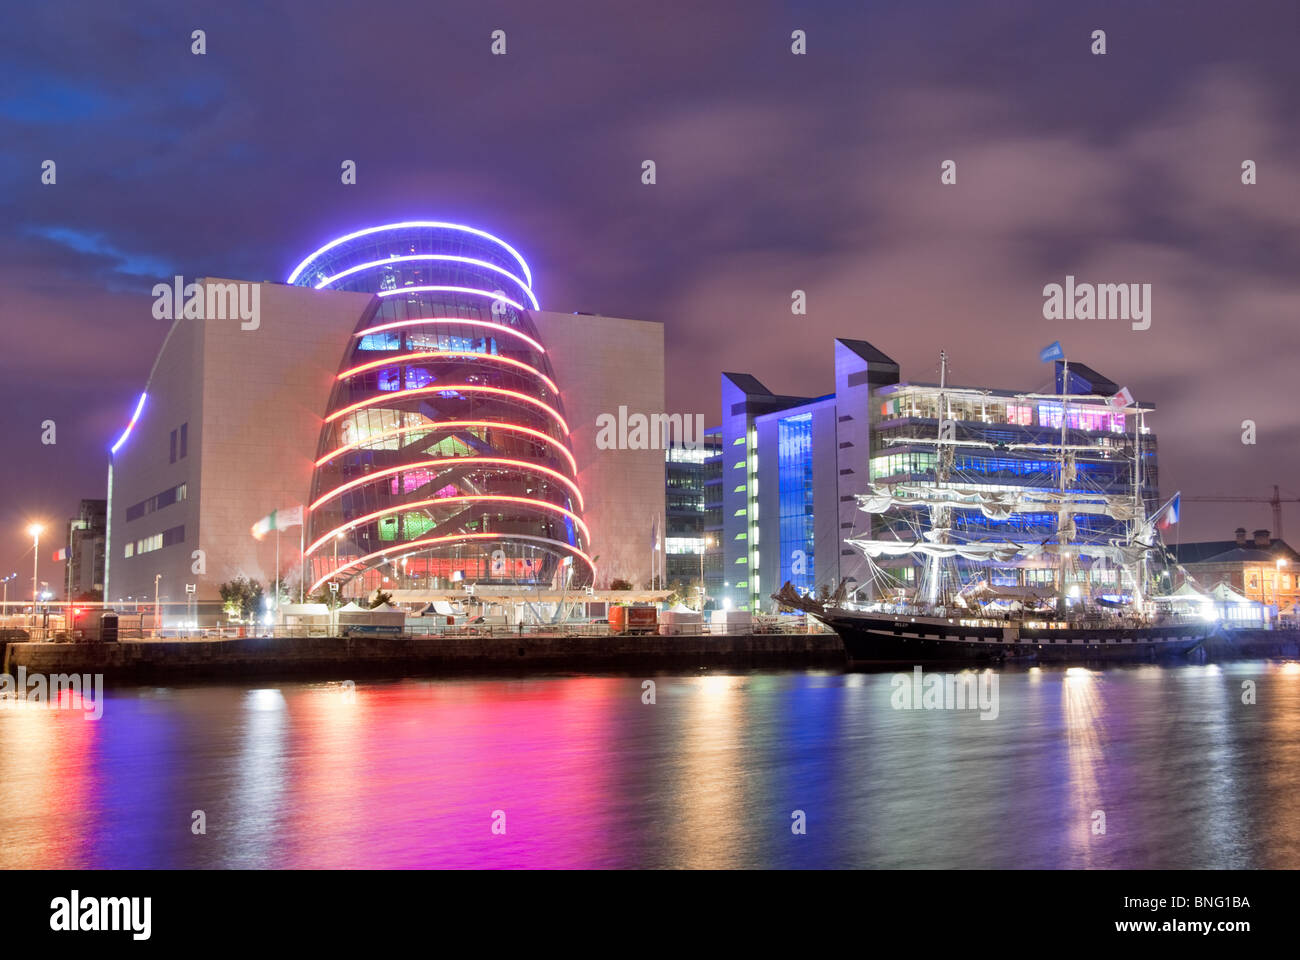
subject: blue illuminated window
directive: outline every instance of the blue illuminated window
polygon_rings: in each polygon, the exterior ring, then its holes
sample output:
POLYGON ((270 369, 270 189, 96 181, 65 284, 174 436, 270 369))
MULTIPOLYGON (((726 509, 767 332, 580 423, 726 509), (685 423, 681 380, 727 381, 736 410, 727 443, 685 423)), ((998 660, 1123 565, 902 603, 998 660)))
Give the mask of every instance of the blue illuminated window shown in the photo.
POLYGON ((811 412, 778 420, 778 489, 780 545, 780 577, 782 583, 788 581, 801 591, 811 591, 816 583, 814 561, 814 511, 812 459, 812 419, 811 412))

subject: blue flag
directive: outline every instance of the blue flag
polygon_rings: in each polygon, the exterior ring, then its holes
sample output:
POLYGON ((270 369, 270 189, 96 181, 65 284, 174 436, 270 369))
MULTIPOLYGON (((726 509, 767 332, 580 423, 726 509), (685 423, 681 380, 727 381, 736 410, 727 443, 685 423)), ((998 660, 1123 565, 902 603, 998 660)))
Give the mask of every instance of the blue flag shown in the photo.
POLYGON ((1059 341, 1055 341, 1049 346, 1040 351, 1040 362, 1047 362, 1065 358, 1063 349, 1059 341))

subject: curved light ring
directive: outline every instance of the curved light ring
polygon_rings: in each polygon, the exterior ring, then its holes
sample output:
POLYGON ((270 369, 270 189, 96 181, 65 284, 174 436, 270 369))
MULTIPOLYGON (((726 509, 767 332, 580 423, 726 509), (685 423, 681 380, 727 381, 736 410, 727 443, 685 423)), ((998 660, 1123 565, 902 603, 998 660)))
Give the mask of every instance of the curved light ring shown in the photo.
POLYGON ((422 359, 456 357, 464 358, 483 359, 509 364, 540 378, 555 395, 559 396, 559 388, 548 376, 530 365, 518 360, 496 354, 470 351, 426 351, 414 353, 401 354, 363 364, 339 374, 336 379, 341 380, 365 371, 391 365, 404 365, 413 360, 422 359))
POLYGON ((495 293, 479 289, 447 285, 422 285, 404 287, 391 290, 379 291, 376 295, 380 297, 384 297, 416 292, 457 292, 483 296, 493 301, 500 301, 508 304, 523 312, 526 308, 521 304, 504 296, 500 296, 495 293))
POLYGON ((520 265, 527 280, 527 286, 531 288, 532 278, 528 266, 520 254, 506 242, 486 232, 464 225, 446 222, 432 221, 407 221, 398 223, 388 224, 363 229, 335 239, 315 251, 299 263, 285 283, 293 284, 301 272, 316 258, 335 247, 357 238, 384 231, 414 228, 431 228, 456 230, 468 233, 490 240, 509 252, 520 265))
POLYGON ((308 507, 309 511, 313 511, 323 504, 350 490, 375 480, 384 478, 400 472, 416 470, 424 467, 471 463, 490 463, 511 466, 543 472, 564 483, 575 495, 580 509, 585 509, 582 494, 574 481, 555 470, 540 464, 509 458, 468 456, 462 457, 439 458, 414 462, 393 467, 370 473, 347 482, 319 498, 308 507))
MULTIPOLYGON (((569 544, 548 538, 522 534, 465 533, 455 535, 412 541, 399 545, 402 551, 413 547, 433 545, 448 542, 486 539, 503 541, 512 540, 530 540, 561 547, 580 557, 590 568, 594 579, 597 569, 592 559, 579 549, 569 544)), ((399 548, 393 547, 371 553, 353 560, 339 567, 314 583, 311 588, 312 593, 341 571, 358 564, 362 564, 377 557, 383 557, 399 548)))
POLYGON ((420 431, 434 432, 453 427, 481 427, 517 431, 532 435, 555 447, 566 457, 576 476, 578 469, 572 453, 557 439, 539 430, 512 423, 496 421, 430 421, 429 423, 402 427, 369 436, 364 439, 347 444, 333 451, 316 461, 314 466, 318 467, 351 449, 365 447, 372 443, 398 436, 404 433, 420 431))
MULTIPOLYGON (((339 534, 362 524, 387 516, 394 516, 406 511, 426 506, 457 502, 493 501, 519 503, 556 511, 570 518, 582 531, 589 543, 591 538, 589 529, 579 516, 560 505, 532 498, 511 496, 475 495, 465 495, 439 498, 434 498, 402 504, 372 513, 351 521, 332 530, 307 547, 304 555, 309 555, 339 534)), ((399 545, 390 549, 396 549, 404 545, 399 545)))
POLYGON ((525 341, 541 353, 547 352, 541 343, 512 327, 494 322, 461 318, 425 318, 410 320, 396 321, 368 328, 354 333, 354 337, 361 338, 373 333, 408 326, 437 323, 450 324, 460 324, 493 328, 513 335, 525 341))
POLYGON ((416 388, 388 392, 350 405, 326 416, 325 422, 330 422, 355 410, 387 402, 392 402, 392 398, 403 398, 415 395, 453 391, 487 393, 512 397, 535 405, 549 413, 562 428, 566 437, 570 433, 567 423, 556 410, 544 402, 517 391, 502 388, 470 384, 445 384, 437 386, 416 388))
POLYGON ((514 274, 494 264, 473 258, 455 255, 435 254, 396 255, 382 260, 372 261, 351 267, 325 279, 316 284, 315 289, 321 289, 341 279, 364 270, 395 263, 415 261, 445 261, 461 263, 486 268, 496 272, 511 280, 527 295, 535 310, 540 310, 539 303, 528 285, 514 274))
POLYGON ((127 426, 116 442, 110 447, 110 453, 115 454, 128 438, 137 422, 141 413, 147 397, 147 392, 142 392, 134 412, 127 426))

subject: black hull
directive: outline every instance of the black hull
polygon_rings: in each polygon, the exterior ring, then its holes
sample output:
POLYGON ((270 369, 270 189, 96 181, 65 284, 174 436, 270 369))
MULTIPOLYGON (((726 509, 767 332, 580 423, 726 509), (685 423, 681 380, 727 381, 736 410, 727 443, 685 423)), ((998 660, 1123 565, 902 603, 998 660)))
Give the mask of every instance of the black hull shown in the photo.
POLYGON ((1076 628, 1054 629, 1031 628, 1012 624, 1005 627, 966 626, 937 618, 895 617, 847 612, 832 612, 816 615, 840 636, 850 663, 1042 663, 1147 662, 1170 658, 1183 658, 1201 646, 1213 631, 1214 624, 1183 624, 1118 628, 1082 629, 1076 628))

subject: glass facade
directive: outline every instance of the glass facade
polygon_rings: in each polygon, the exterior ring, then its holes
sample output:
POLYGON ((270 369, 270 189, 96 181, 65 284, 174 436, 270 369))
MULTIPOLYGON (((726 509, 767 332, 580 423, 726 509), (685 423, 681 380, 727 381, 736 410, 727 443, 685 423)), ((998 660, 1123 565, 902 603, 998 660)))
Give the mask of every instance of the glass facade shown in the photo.
POLYGON ((455 581, 506 584, 591 583, 594 577, 580 491, 558 387, 527 307, 536 305, 527 266, 511 246, 470 228, 438 223, 405 223, 358 232, 315 252, 289 278, 296 285, 374 293, 379 303, 353 334, 325 412, 309 509, 308 552, 313 590, 331 578, 365 588, 445 588, 455 581))
MULTIPOLYGON (((954 440, 970 444, 953 450, 950 479, 969 487, 982 487, 991 491, 1058 490, 1062 476, 1054 449, 1062 440, 1062 404, 960 389, 945 395, 943 415, 954 422, 954 440)), ((938 431, 939 397, 935 387, 887 386, 877 394, 872 410, 874 425, 870 469, 872 482, 935 481, 938 457, 935 444, 925 442, 938 431)), ((1070 491, 1133 497, 1134 419, 1100 400, 1082 397, 1069 405, 1065 423, 1065 443, 1093 448, 1073 461, 1070 491)), ((1056 512, 1016 512, 1002 519, 990 519, 980 509, 958 509, 951 510, 951 526, 963 541, 1002 540, 1024 543, 1050 543, 1060 539, 1056 512)), ((1055 560, 1041 559, 987 571, 990 582, 998 586, 1049 584, 1057 575, 1055 560)), ((1128 522, 1099 513, 1073 513, 1075 542, 1102 543, 1127 537, 1128 522)), ((871 536, 877 539, 914 539, 920 511, 898 508, 872 517, 871 536)), ((1142 433, 1143 485, 1140 494, 1149 512, 1159 501, 1155 435, 1142 433)), ((904 581, 912 571, 909 560, 884 565, 888 572, 904 581)), ((964 575, 984 575, 984 567, 961 559, 955 565, 964 575)))
POLYGON ((780 583, 789 582, 801 592, 811 592, 815 583, 815 558, 812 413, 779 419, 778 424, 778 463, 779 477, 780 583))
MULTIPOLYGON (((686 588, 688 596, 697 597, 702 569, 706 584, 712 571, 716 575, 720 560, 717 547, 721 531, 709 525, 708 481, 709 465, 720 454, 720 442, 716 433, 706 433, 697 445, 687 446, 675 443, 665 450, 666 501, 665 573, 667 587, 686 588)), ((712 488, 716 493, 716 480, 712 488)))

